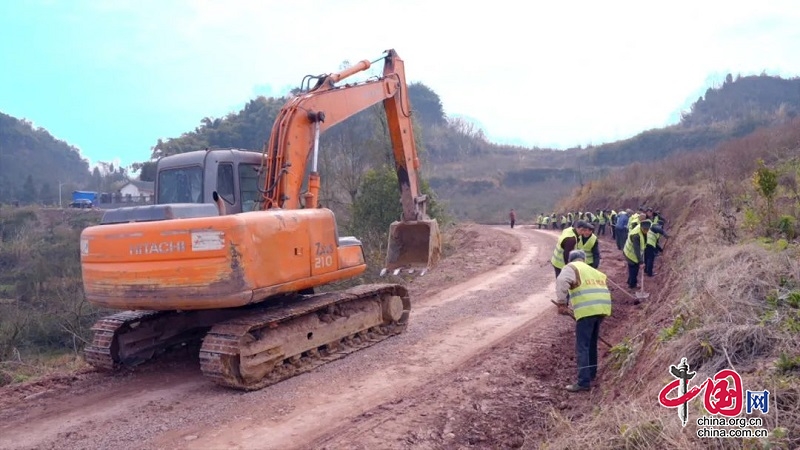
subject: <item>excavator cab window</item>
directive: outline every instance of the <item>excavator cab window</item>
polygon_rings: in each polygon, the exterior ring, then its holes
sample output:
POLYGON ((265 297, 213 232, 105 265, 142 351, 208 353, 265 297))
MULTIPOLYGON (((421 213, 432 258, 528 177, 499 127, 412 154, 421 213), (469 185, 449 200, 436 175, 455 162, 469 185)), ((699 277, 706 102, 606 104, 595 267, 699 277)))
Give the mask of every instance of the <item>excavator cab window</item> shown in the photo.
POLYGON ((157 204, 183 203, 202 203, 202 196, 203 190, 202 181, 203 169, 199 166, 186 167, 171 169, 166 169, 159 172, 158 177, 158 181, 157 204))
POLYGON ((254 211, 262 196, 258 188, 264 184, 264 176, 266 171, 259 174, 260 164, 239 164, 238 169, 240 189, 240 196, 242 204, 242 212, 254 211))
POLYGON ((231 205, 235 204, 234 183, 234 172, 232 163, 220 163, 218 167, 217 176, 217 184, 216 188, 217 192, 227 203, 231 205))

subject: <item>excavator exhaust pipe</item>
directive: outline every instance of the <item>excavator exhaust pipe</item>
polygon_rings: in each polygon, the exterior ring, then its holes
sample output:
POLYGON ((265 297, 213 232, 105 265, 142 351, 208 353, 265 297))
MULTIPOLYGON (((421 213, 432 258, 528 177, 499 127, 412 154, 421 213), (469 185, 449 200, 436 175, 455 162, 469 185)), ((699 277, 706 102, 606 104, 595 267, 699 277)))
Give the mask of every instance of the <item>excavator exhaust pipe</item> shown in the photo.
POLYGON ((437 264, 441 256, 441 237, 438 222, 434 219, 429 220, 409 221, 396 221, 390 225, 388 246, 385 267, 381 274, 392 271, 396 274, 401 270, 406 269, 412 271, 421 269, 422 275, 431 267, 437 264))

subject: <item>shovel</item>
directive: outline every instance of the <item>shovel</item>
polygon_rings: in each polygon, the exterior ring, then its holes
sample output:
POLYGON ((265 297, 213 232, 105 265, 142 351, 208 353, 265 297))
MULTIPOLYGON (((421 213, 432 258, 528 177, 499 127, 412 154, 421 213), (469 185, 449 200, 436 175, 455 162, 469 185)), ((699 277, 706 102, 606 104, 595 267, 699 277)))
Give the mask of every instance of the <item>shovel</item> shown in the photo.
POLYGON ((644 300, 649 298, 650 294, 645 292, 644 289, 644 281, 647 275, 643 274, 642 273, 641 283, 641 287, 639 291, 635 293, 635 296, 637 300, 644 300))
MULTIPOLYGON (((614 346, 612 345, 602 338, 602 336, 598 336, 598 340, 610 348, 614 346)), ((572 311, 570 311, 569 315, 575 321, 577 321, 577 318, 576 320, 572 311)), ((558 306, 558 304, 556 301, 552 300, 550 302, 558 306)))

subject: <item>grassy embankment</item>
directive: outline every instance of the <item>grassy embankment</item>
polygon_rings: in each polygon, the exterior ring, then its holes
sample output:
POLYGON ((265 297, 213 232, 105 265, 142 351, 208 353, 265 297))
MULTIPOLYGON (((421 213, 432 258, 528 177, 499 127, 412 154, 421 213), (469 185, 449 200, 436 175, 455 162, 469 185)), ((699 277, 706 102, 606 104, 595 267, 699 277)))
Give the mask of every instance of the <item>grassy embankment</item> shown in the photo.
POLYGON ((0 210, 0 386, 14 382, 21 382, 40 375, 56 371, 80 368, 85 364, 79 353, 90 336, 89 328, 100 313, 85 301, 82 289, 79 253, 79 237, 82 229, 99 221, 100 215, 97 211, 50 209, 35 207, 16 207, 3 206, 0 210))
POLYGON ((665 256, 663 289, 630 320, 625 339, 611 350, 611 379, 604 382, 598 408, 579 423, 570 423, 555 409, 551 415, 552 448, 796 448, 800 447, 800 245, 797 238, 800 213, 800 119, 775 128, 759 130, 741 139, 726 142, 712 152, 675 155, 658 163, 633 165, 586 185, 560 206, 573 209, 618 205, 633 208, 640 204, 655 205, 666 215, 672 235, 665 256), (767 439, 697 439, 695 419, 705 413, 701 395, 690 404, 688 425, 683 429, 675 411, 658 405, 658 392, 673 379, 668 372, 669 365, 677 364, 683 356, 697 373, 691 385, 698 384, 725 368, 734 368, 742 376, 744 389, 770 391, 770 412, 764 419, 771 436, 767 439), (613 392, 622 393, 620 398, 612 399, 613 392))

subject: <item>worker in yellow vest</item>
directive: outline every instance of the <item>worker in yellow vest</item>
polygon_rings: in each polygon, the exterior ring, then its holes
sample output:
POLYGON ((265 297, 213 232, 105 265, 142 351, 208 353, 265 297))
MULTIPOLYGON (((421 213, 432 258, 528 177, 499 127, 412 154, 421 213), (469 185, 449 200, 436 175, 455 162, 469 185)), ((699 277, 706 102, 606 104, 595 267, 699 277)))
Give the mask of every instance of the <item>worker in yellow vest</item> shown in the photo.
POLYGON ((599 241, 598 237, 594 232, 594 226, 588 222, 582 225, 583 229, 588 231, 579 232, 579 233, 575 247, 575 249, 582 250, 586 253, 585 263, 596 269, 599 269, 600 260, 599 241))
POLYGON ((611 230, 611 237, 616 241, 616 226, 617 212, 613 209, 608 212, 609 220, 609 226, 611 230))
POLYGON ((647 234, 651 225, 651 221, 645 220, 633 228, 628 234, 623 251, 628 264, 628 279, 627 283, 629 288, 634 289, 637 287, 638 277, 640 266, 645 263, 644 253, 646 245, 647 234))
POLYGON ((653 222, 654 216, 654 209, 651 207, 647 207, 645 211, 646 219, 647 220, 651 221, 651 227, 653 223, 654 225, 654 220, 653 222))
POLYGON ((597 246, 597 238, 593 234, 593 227, 586 222, 578 220, 574 227, 569 227, 562 231, 558 239, 551 261, 557 278, 565 264, 565 258, 573 249, 589 248, 593 256, 592 264, 599 265, 599 249, 597 246), (593 237, 594 243, 589 242, 593 237), (584 247, 578 247, 579 243, 584 247))
POLYGON ((544 216, 540 213, 537 217, 536 222, 538 229, 541 229, 543 224, 544 216))
POLYGON ((601 210, 597 209, 598 213, 597 212, 596 218, 598 226, 598 230, 597 235, 605 235, 606 221, 607 223, 608 218, 607 214, 605 210, 601 210))
POLYGON ((645 215, 640 206, 638 212, 631 214, 630 215, 628 223, 628 231, 629 231, 636 227, 643 219, 644 215, 645 215))
POLYGON ((586 254, 581 250, 571 251, 568 257, 569 261, 557 278, 556 287, 558 310, 560 314, 570 315, 568 304, 570 305, 575 319, 576 327, 576 346, 577 382, 566 387, 567 391, 574 392, 588 391, 597 374, 597 362, 598 344, 601 323, 604 318, 611 315, 611 296, 606 283, 606 275, 585 263, 586 254))
POLYGON ((659 211, 655 211, 653 216, 652 223, 654 225, 660 225, 662 228, 666 226, 666 222, 664 218, 659 211))
POLYGON ((660 225, 653 223, 646 235, 646 245, 644 253, 645 265, 644 270, 645 276, 651 277, 655 275, 653 272, 656 254, 660 252, 661 248, 659 244, 661 237, 669 237, 660 225))

